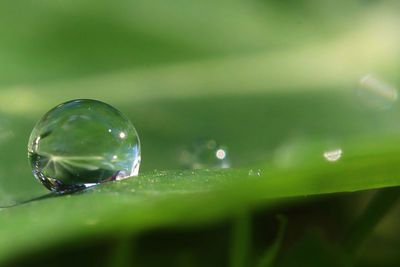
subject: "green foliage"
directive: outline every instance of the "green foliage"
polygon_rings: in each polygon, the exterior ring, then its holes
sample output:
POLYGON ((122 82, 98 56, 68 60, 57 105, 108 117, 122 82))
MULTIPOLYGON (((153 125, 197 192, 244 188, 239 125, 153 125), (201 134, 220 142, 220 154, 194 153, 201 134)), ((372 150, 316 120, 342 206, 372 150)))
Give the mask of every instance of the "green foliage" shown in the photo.
MULTIPOLYGON (((339 239, 331 240, 318 232, 310 220, 305 228, 313 229, 294 236, 291 232, 299 227, 287 207, 299 208, 342 193, 399 186, 400 110, 396 102, 391 109, 379 110, 365 104, 355 93, 360 78, 370 72, 393 84, 398 82, 400 36, 398 36, 398 2, 348 1, 199 1, 97 1, 95 5, 90 1, 3 1, 0 5, 0 201, 0 263, 40 254, 57 246, 62 252, 73 244, 116 243, 106 264, 120 266, 149 261, 154 267, 163 264, 146 255, 157 252, 166 259, 175 258, 164 265, 185 266, 230 264, 234 266, 294 266, 325 266, 352 263, 360 247, 397 198, 396 193, 378 195, 358 221, 357 213, 343 216, 349 206, 360 209, 357 203, 349 202, 337 209, 339 239), (142 141, 142 163, 140 175, 118 182, 110 182, 89 190, 69 195, 52 195, 34 179, 26 158, 26 146, 31 129, 42 114, 59 103, 78 98, 93 98, 114 105, 132 120, 142 141), (204 235, 205 247, 197 246, 200 256, 183 248, 167 255, 146 247, 140 237, 160 229, 201 229, 232 220, 228 233, 218 231, 226 240, 213 232, 204 235), (192 143, 204 138, 214 140, 227 147, 231 169, 185 170, 179 157, 192 143), (281 219, 280 230, 274 228, 266 243, 260 244, 253 214, 262 211, 276 223, 274 214, 283 214, 288 221, 281 219), (331 162, 326 160, 323 153, 342 149, 341 159, 331 162), (348 235, 342 236, 353 220, 357 222, 348 235), (251 169, 260 171, 260 175, 248 175, 251 169), (309 255, 316 255, 311 262, 309 255)), ((399 262, 393 256, 388 263, 399 262)), ((173 243, 164 251, 174 250, 173 243)))

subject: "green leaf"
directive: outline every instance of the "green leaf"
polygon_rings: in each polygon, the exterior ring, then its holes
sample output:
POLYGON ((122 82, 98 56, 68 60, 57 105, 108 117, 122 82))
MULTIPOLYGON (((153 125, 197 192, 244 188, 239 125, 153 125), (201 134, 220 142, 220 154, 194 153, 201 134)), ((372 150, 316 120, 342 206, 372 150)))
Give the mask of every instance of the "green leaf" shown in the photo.
POLYGON ((170 171, 149 173, 121 181, 103 184, 86 192, 64 196, 51 196, 47 198, 11 208, 3 208, 0 213, 0 259, 5 259, 36 247, 37 249, 68 240, 115 232, 137 232, 166 225, 197 224, 206 221, 218 219, 234 213, 239 209, 262 203, 264 207, 272 207, 283 201, 288 202, 287 197, 350 191, 399 185, 400 181, 397 176, 399 169, 396 156, 389 150, 373 160, 368 154, 358 151, 353 155, 347 155, 348 159, 333 164, 323 161, 311 164, 307 167, 279 168, 266 168, 261 176, 248 176, 248 170, 227 170, 170 171))
POLYGON ((353 266, 347 263, 344 259, 345 259, 340 250, 336 247, 329 243, 321 232, 316 229, 311 229, 306 232, 302 238, 292 247, 288 251, 282 258, 282 259, 276 266, 284 267, 285 266, 295 266, 304 267, 309 266, 313 267, 322 266, 327 266, 331 267, 340 266, 353 266))
MULTIPOLYGON (((306 196, 399 186, 400 110, 394 98, 392 109, 378 110, 365 105, 354 92, 361 78, 368 73, 380 75, 391 84, 398 82, 399 60, 398 10, 396 3, 364 3, 344 0, 330 4, 316 1, 199 1, 130 1, 97 1, 95 5, 90 1, 2 1, 0 7, 0 204, 0 262, 75 241, 100 236, 133 236, 159 227, 198 225, 236 216, 238 212, 248 213, 257 206, 266 210, 296 201, 301 201, 306 196), (117 182, 111 182, 77 194, 53 196, 34 179, 26 159, 26 142, 36 120, 49 109, 64 101, 77 98, 95 98, 114 105, 129 117, 139 132, 143 147, 143 159, 140 176, 117 182), (212 139, 227 146, 232 169, 224 170, 184 170, 180 158, 183 151, 200 138, 212 139), (331 162, 326 161, 323 153, 342 150, 341 159, 331 162), (249 169, 260 170, 261 176, 249 175, 249 169)), ((246 229, 238 223, 236 250, 246 250, 246 229)), ((130 262, 124 251, 131 250, 128 242, 121 240, 121 255, 115 254, 115 261, 130 262)), ((245 263, 245 251, 235 261, 245 263)))
POLYGON ((240 211, 240 209, 235 217, 234 222, 232 228, 231 239, 231 246, 232 244, 230 255, 231 255, 230 264, 231 267, 243 267, 249 265, 249 258, 251 250, 251 229, 252 231, 251 222, 251 218, 247 211, 240 211))
POLYGON ((257 267, 264 267, 273 266, 274 263, 282 246, 283 241, 287 225, 287 218, 282 215, 277 215, 277 219, 279 220, 280 224, 279 230, 275 241, 274 242, 268 249, 264 254, 259 262, 256 266, 257 267))

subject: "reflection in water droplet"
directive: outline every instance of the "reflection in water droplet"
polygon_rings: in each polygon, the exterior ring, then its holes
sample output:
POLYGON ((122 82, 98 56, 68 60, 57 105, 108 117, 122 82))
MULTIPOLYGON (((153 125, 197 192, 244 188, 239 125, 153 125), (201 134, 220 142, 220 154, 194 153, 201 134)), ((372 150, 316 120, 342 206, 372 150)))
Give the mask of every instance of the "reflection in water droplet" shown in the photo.
POLYGON ((398 92, 394 87, 390 86, 378 79, 370 75, 366 75, 360 79, 360 84, 358 90, 358 95, 361 101, 367 105, 374 108, 381 109, 387 109, 391 108, 396 101, 398 97, 398 92))
POLYGON ((35 177, 47 188, 58 193, 68 192, 76 189, 85 188, 101 183, 114 180, 119 180, 138 174, 140 163, 140 143, 135 129, 129 120, 114 108, 102 102, 88 99, 84 100, 76 100, 67 102, 49 111, 36 125, 31 134, 28 146, 28 155, 35 177))
POLYGON ((215 140, 201 140, 194 142, 190 148, 183 150, 180 156, 180 159, 183 166, 188 169, 193 169, 216 168, 229 168, 230 165, 227 148, 224 146, 218 145, 215 140))
POLYGON ((340 149, 335 150, 326 152, 323 153, 324 158, 329 161, 332 162, 334 162, 340 159, 342 155, 342 150, 340 149))

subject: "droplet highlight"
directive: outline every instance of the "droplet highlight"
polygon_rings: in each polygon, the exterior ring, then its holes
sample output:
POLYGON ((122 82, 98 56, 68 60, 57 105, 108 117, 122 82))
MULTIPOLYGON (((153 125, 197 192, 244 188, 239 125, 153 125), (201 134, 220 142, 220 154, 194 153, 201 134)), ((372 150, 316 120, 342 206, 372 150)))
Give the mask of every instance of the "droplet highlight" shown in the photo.
POLYGON ((342 156, 342 150, 340 149, 336 149, 336 150, 325 152, 323 154, 324 158, 328 161, 331 162, 335 162, 339 160, 342 156))
POLYGON ((115 180, 120 180, 132 176, 138 175, 141 159, 139 138, 134 127, 127 117, 113 107, 100 101, 84 99, 70 101, 59 105, 45 114, 36 125, 31 134, 28 145, 28 156, 34 176, 47 188, 54 192, 63 193, 93 186, 102 183, 115 180))
POLYGON ((227 147, 220 145, 214 140, 203 140, 203 139, 192 143, 192 144, 189 148, 182 151, 180 156, 180 160, 184 168, 190 169, 217 168, 230 168, 230 162, 227 147))

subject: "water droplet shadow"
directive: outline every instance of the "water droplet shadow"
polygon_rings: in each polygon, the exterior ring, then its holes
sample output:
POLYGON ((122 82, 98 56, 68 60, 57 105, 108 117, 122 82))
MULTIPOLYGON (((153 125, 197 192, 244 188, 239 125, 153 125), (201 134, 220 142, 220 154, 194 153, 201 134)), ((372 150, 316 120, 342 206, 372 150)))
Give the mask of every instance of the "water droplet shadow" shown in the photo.
POLYGON ((18 206, 32 202, 37 201, 54 197, 62 196, 62 195, 54 193, 50 193, 41 196, 26 200, 14 203, 9 205, 1 206, 0 207, 0 208, 4 209, 5 208, 11 208, 17 206, 18 206))
POLYGON ((93 185, 92 187, 77 189, 73 191, 69 191, 68 193, 60 193, 52 192, 41 196, 26 200, 17 202, 9 205, 0 206, 0 209, 10 208, 23 205, 29 203, 42 200, 53 198, 66 196, 74 194, 82 194, 95 187, 93 185))

